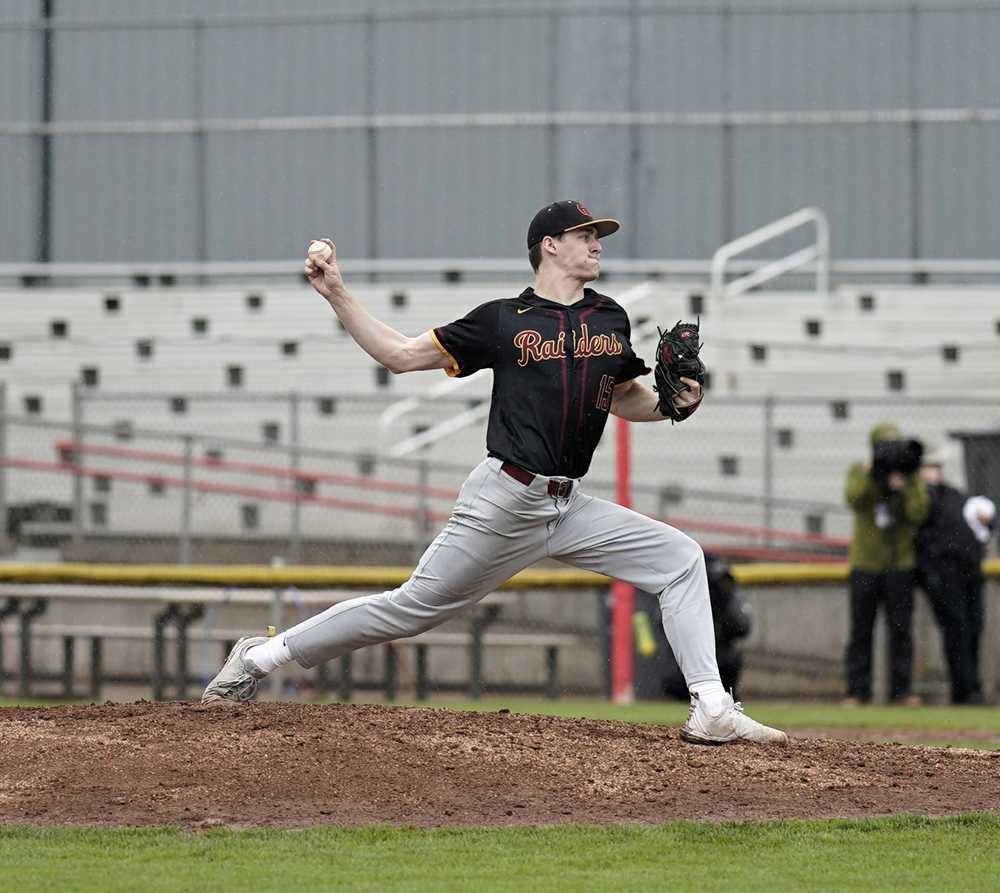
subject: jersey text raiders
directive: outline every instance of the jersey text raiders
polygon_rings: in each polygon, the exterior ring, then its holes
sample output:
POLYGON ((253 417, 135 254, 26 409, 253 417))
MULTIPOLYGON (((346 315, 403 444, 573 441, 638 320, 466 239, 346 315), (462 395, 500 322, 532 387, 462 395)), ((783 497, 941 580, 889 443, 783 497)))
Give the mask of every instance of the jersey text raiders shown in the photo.
POLYGON ((530 287, 515 298, 496 300, 480 305, 463 318, 432 331, 436 343, 451 362, 448 375, 467 376, 483 368, 493 368, 494 379, 487 437, 488 453, 541 475, 581 478, 587 471, 607 420, 614 386, 651 371, 635 354, 630 343, 630 324, 625 310, 611 298, 586 288, 582 299, 569 307, 538 296, 530 287))

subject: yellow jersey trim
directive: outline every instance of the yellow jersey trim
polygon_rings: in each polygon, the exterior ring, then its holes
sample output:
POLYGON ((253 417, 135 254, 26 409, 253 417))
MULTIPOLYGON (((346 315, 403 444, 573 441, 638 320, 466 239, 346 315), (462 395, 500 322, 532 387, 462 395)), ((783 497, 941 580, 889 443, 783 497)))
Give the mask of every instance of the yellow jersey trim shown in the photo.
POLYGON ((433 329, 430 329, 430 335, 435 345, 448 360, 451 364, 451 368, 447 368, 444 370, 449 377, 457 377, 460 373, 460 367, 457 361, 451 353, 444 347, 433 329))

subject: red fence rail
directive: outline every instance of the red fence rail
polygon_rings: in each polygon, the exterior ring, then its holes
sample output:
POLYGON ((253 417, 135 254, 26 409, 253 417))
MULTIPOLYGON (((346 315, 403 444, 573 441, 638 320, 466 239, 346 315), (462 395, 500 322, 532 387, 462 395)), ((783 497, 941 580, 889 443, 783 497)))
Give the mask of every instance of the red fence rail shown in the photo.
MULTIPOLYGON (((447 512, 395 505, 374 504, 368 501, 321 495, 298 489, 299 482, 310 484, 323 483, 369 491, 424 496, 453 502, 457 494, 450 488, 434 487, 317 470, 297 469, 261 463, 229 460, 110 445, 92 444, 64 439, 54 443, 59 462, 0 456, 0 466, 32 471, 109 479, 182 490, 189 486, 193 492, 235 496, 264 501, 304 504, 358 512, 414 519, 422 517, 431 522, 442 523, 450 516, 447 512), (188 479, 149 470, 133 471, 115 467, 101 468, 82 465, 79 460, 85 454, 113 459, 203 469, 215 472, 245 474, 293 481, 292 489, 268 488, 199 479, 188 479)), ((818 562, 840 561, 850 540, 826 535, 674 516, 662 520, 686 531, 780 541, 820 547, 823 551, 808 551, 764 545, 703 544, 705 549, 736 558, 818 562)))

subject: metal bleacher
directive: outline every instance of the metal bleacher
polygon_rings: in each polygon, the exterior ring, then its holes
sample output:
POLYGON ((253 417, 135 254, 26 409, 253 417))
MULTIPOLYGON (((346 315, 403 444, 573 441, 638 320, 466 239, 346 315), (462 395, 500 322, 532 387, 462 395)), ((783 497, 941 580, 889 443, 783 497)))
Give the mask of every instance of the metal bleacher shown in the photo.
MULTIPOLYGON (((86 423, 197 436, 201 456, 215 439, 247 442, 245 450, 226 446, 226 458, 276 453, 269 461, 282 466, 291 436, 287 394, 300 394, 299 446, 383 458, 392 444, 488 395, 492 378, 484 372, 445 400, 427 402, 384 431, 377 416, 394 398, 422 394, 446 379, 441 372, 388 376, 353 344, 332 313, 306 284, 298 286, 164 286, 122 289, 35 288, 0 292, 0 344, 9 348, 0 363, 9 414, 69 423, 73 407, 72 386, 82 389, 86 423), (335 412, 320 409, 323 398, 336 400, 335 412), (242 369, 238 383, 232 380, 231 367, 242 369)), ((734 299, 702 301, 703 354, 712 375, 708 400, 690 425, 633 425, 634 477, 655 487, 760 494, 769 473, 773 496, 838 504, 845 466, 864 455, 868 428, 887 415, 900 414, 907 429, 931 443, 945 443, 949 429, 1000 423, 1000 413, 988 400, 1000 395, 1000 291, 979 286, 849 286, 822 295, 814 292, 751 292, 734 299), (901 410, 904 402, 959 399, 982 398, 984 405, 947 405, 947 411, 901 410), (779 441, 764 444, 763 401, 773 400, 770 420, 779 441), (833 407, 846 404, 851 411, 838 417, 833 407)), ((516 293, 520 287, 501 283, 402 286, 360 283, 351 288, 376 317, 409 335, 465 315, 477 303, 516 293)), ((168 489, 152 496, 141 483, 116 482, 106 501, 113 526, 171 530, 180 509, 178 493, 168 489)), ((649 296, 629 308, 637 351, 650 360, 655 342, 655 325, 691 317, 693 289, 651 282, 649 296)), ((338 527, 361 536, 412 531, 413 520, 367 515, 331 506, 303 510, 303 531, 320 535, 338 527)), ((419 459, 468 468, 485 453, 482 423, 421 449, 419 459)), ((688 494, 670 510, 679 515, 723 516, 735 523, 758 523, 762 508, 751 500, 726 504, 688 494)), ((10 425, 6 434, 9 453, 53 458, 52 442, 67 435, 10 425)), ((240 533, 237 495, 197 511, 194 527, 240 533)), ((15 501, 43 488, 65 495, 69 481, 22 469, 8 481, 8 498, 15 501)), ((606 437, 594 460, 590 476, 596 483, 614 479, 614 438, 606 437)), ((275 502, 262 509, 262 528, 287 527, 288 504, 275 502)), ((414 482, 414 469, 378 460, 377 478, 414 482)), ((300 465, 359 474, 358 460, 306 459, 300 465)), ((775 509, 771 519, 793 529, 803 529, 805 509, 775 509)), ((151 436, 133 436, 128 443, 138 449, 180 450, 151 436)), ((843 535, 846 519, 831 515, 826 531, 843 535)), ((439 478, 454 490, 461 476, 451 470, 439 478)), ((364 494, 378 504, 392 505, 392 494, 364 494)), ((652 496, 644 496, 643 511, 663 509, 652 496)), ((599 287, 614 295, 625 290, 612 283, 599 287)), ((236 474, 231 481, 262 486, 236 474)))

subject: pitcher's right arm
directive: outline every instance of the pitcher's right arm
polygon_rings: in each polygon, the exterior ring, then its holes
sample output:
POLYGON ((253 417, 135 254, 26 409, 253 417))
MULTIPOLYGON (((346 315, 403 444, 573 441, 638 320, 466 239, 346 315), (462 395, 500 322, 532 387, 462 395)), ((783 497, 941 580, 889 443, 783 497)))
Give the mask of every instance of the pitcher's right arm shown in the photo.
POLYGON ((312 286, 332 307, 346 330, 360 347, 374 359, 395 374, 404 372, 448 368, 452 362, 440 349, 429 332, 413 337, 406 336, 371 315, 346 289, 338 266, 335 247, 330 240, 324 239, 334 251, 326 261, 317 255, 307 256, 304 270, 312 286))

